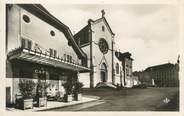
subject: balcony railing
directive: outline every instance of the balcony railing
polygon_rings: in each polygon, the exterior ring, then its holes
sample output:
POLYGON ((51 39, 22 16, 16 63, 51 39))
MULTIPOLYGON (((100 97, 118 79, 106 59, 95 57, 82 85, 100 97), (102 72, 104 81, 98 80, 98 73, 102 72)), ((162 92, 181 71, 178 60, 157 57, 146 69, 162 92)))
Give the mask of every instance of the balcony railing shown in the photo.
POLYGON ((36 59, 43 63, 46 63, 51 65, 58 66, 64 68, 64 66, 76 68, 80 68, 80 70, 85 69, 83 70, 88 70, 90 69, 86 67, 81 65, 79 62, 76 62, 73 60, 69 62, 70 61, 65 60, 61 57, 57 56, 59 57, 50 56, 47 52, 43 52, 35 50, 25 49, 27 48, 18 47, 20 48, 14 49, 13 50, 9 52, 7 56, 9 60, 17 58, 18 59, 29 59, 31 61, 35 61, 36 63, 36 59))

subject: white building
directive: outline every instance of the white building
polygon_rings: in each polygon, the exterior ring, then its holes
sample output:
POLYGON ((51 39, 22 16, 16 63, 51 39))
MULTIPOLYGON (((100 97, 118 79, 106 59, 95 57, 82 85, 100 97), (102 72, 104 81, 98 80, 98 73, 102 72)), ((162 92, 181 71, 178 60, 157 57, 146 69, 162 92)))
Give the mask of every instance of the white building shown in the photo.
POLYGON ((87 25, 77 33, 73 36, 81 49, 86 53, 88 57, 88 61, 84 63, 91 68, 89 69, 91 69, 90 73, 86 73, 80 74, 80 76, 79 80, 85 83, 85 87, 90 87, 92 88, 97 86, 102 83, 107 85, 109 86, 113 86, 118 84, 122 86, 126 86, 129 87, 131 86, 129 81, 131 77, 132 73, 132 58, 130 58, 131 54, 127 57, 125 55, 125 60, 121 58, 120 59, 118 55, 115 55, 116 51, 119 55, 119 53, 124 54, 122 53, 117 51, 114 46, 115 46, 115 35, 112 30, 105 17, 105 13, 103 9, 102 12, 102 17, 96 20, 89 19, 88 21, 88 25, 87 25), (125 65, 129 65, 128 69, 127 67, 122 67, 125 65), (125 64, 123 66, 123 61, 125 64))
POLYGON ((53 92, 63 90, 61 87, 62 83, 68 81, 73 81, 77 80, 78 73, 88 71, 90 69, 80 63, 87 59, 86 54, 80 49, 76 43, 70 30, 67 26, 57 19, 52 15, 42 6, 38 4, 7 4, 6 7, 6 14, 7 18, 6 23, 6 51, 7 55, 6 64, 6 105, 10 104, 15 103, 15 96, 19 93, 19 89, 18 85, 21 79, 25 79, 37 81, 39 78, 43 81, 48 81, 50 84, 49 90, 53 92))

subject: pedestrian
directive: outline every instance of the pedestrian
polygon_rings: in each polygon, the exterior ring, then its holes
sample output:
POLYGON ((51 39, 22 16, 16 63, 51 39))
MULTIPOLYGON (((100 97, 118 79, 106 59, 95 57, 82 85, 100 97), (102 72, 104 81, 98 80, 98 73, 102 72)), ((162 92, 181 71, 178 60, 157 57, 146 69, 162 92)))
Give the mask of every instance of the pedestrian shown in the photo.
POLYGON ((118 82, 116 86, 118 91, 120 88, 119 83, 118 82))

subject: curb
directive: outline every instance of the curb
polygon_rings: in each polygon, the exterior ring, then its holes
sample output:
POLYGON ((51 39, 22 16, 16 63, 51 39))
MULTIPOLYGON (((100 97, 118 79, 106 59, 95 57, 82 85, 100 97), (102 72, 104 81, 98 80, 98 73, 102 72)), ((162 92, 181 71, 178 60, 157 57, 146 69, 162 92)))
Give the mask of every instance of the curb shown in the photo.
POLYGON ((47 111, 60 108, 64 108, 73 106, 78 105, 79 105, 87 103, 94 102, 100 100, 100 97, 95 96, 91 96, 88 98, 95 98, 93 97, 97 98, 99 98, 91 101, 90 101, 79 103, 68 105, 63 106, 59 106, 51 108, 44 109, 40 110, 35 110, 35 112, 43 111, 47 111))

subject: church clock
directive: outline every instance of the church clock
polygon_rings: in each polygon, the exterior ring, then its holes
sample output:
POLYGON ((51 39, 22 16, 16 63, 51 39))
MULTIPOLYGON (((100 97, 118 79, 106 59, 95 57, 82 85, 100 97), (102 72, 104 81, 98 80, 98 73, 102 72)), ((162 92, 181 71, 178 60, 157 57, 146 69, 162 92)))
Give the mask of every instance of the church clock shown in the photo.
POLYGON ((106 54, 108 51, 109 47, 107 41, 104 39, 102 37, 99 41, 99 43, 98 43, 100 51, 104 54, 106 54))

